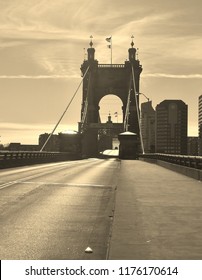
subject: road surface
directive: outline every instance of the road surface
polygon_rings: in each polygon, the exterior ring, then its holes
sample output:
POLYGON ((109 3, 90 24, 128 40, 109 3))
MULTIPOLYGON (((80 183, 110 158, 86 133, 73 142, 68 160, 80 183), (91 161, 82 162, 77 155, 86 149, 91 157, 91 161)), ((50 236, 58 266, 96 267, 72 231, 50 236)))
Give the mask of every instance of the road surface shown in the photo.
POLYGON ((0 215, 1 221, 0 238, 0 259, 59 259, 106 259, 113 216, 114 198, 117 181, 120 165, 119 161, 115 159, 89 159, 85 160, 36 165, 32 166, 14 168, 0 171, 0 215), (94 253, 84 253, 87 246, 92 249, 94 253))

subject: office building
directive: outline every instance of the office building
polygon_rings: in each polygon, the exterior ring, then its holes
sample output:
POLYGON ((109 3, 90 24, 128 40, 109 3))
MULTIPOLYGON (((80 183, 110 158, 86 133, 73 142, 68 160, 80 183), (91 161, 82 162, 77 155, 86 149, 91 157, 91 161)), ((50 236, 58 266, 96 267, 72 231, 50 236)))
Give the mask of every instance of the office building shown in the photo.
POLYGON ((198 142, 198 155, 202 156, 202 95, 199 96, 198 112, 198 131, 199 133, 198 132, 199 137, 198 142))
POLYGON ((198 137, 194 136, 190 137, 192 136, 188 137, 187 146, 188 144, 187 149, 187 155, 196 156, 198 155, 198 137))
POLYGON ((156 153, 177 154, 187 154, 187 128, 188 106, 181 100, 165 100, 156 106, 156 153))
POLYGON ((152 106, 152 102, 150 101, 149 101, 141 104, 141 129, 144 147, 145 153, 154 153, 155 151, 155 111, 152 106))
MULTIPOLYGON (((43 151, 54 152, 58 152, 59 150, 59 139, 58 135, 53 134, 50 138, 48 142, 43 150, 43 151)), ((46 141, 50 135, 51 134, 45 133, 40 135, 39 136, 39 143, 38 141, 39 145, 40 149, 41 149, 46 141)))
POLYGON ((39 151, 39 147, 40 149, 39 145, 29 144, 23 144, 16 142, 18 143, 14 142, 10 142, 12 143, 6 144, 4 146, 4 150, 11 151, 39 151))

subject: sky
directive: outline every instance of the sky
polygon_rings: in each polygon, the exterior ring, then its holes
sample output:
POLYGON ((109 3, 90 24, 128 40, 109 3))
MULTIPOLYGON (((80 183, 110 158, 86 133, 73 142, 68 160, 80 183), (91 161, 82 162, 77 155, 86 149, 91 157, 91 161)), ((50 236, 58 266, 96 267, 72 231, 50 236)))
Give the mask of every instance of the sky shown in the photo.
MULTIPOLYGON (((81 80, 80 66, 83 62, 92 34, 95 51, 95 58, 101 63, 110 63, 110 51, 107 47, 106 37, 112 36, 113 63, 125 63, 133 34, 135 46, 139 51, 138 57, 143 68, 140 80, 140 92, 144 93, 152 102, 153 107, 165 99, 182 99, 188 106, 188 125, 189 136, 198 136, 198 98, 202 93, 202 21, 201 16, 202 0, 124 0, 28 0, 0 0, 0 143, 19 142, 26 144, 37 144, 39 133, 51 132, 77 88, 81 80)), ((80 118, 82 91, 80 87, 77 95, 63 119, 56 132, 72 129, 77 129, 77 124, 80 118)), ((102 114, 107 118, 109 110, 115 122, 113 112, 120 111, 120 104, 109 98, 102 101, 102 114)), ((142 94, 139 102, 147 102, 146 98, 142 94)))

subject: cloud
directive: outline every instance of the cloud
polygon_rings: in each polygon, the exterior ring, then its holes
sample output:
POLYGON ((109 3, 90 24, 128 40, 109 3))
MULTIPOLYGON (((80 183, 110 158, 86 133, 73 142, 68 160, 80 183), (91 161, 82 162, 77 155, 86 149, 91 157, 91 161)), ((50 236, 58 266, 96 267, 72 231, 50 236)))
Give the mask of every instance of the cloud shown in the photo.
MULTIPOLYGON (((33 131, 33 130, 37 131, 37 130, 41 131, 41 130, 43 131, 45 127, 48 131, 51 131, 53 129, 54 125, 55 124, 40 123, 42 124, 27 124, 21 123, 7 122, 3 122, 1 123, 0 124, 0 129, 3 130, 15 130, 22 131, 20 130, 27 131, 33 131)), ((64 129, 66 126, 63 124, 59 125, 60 129, 64 129)))
MULTIPOLYGON (((1 36, 9 37, 14 38, 31 38, 35 37, 36 39, 67 38, 73 38, 77 36, 75 32, 71 32, 78 28, 78 31, 81 31, 82 19, 83 15, 86 18, 88 4, 92 1, 79 1, 81 0, 73 1, 64 0, 52 1, 45 0, 41 1, 37 0, 32 0, 28 1, 24 0, 18 1, 19 0, 8 1, 6 5, 0 4, 0 24, 1 36)), ((80 32, 80 37, 82 36, 82 32, 80 32)))
MULTIPOLYGON (((78 75, 40 75, 36 76, 22 75, 0 75, 0 79, 31 79, 35 80, 40 79, 73 79, 71 78, 80 79, 82 78, 78 75)), ((161 73, 144 73, 140 76, 143 78, 153 77, 156 78, 162 78, 160 77, 166 78, 185 79, 200 79, 202 78, 202 74, 196 74, 180 75, 161 73)))
POLYGON ((73 78, 77 79, 81 77, 78 75, 70 75, 72 76, 68 75, 39 75, 35 76, 25 75, 0 75, 0 79, 71 79, 73 78))
MULTIPOLYGON (((96 51, 95 56, 99 63, 110 63, 110 51, 106 46, 105 37, 113 35, 113 63, 123 63, 127 57, 132 35, 134 35, 135 47, 139 47, 139 59, 144 68, 141 77, 143 81, 143 86, 150 85, 146 91, 158 98, 158 102, 163 98, 171 95, 170 85, 172 89, 172 94, 177 96, 183 91, 183 98, 190 95, 190 90, 197 95, 201 85, 202 54, 201 49, 202 42, 201 13, 202 4, 201 0, 172 0, 168 1, 156 0, 152 1, 146 0, 118 0, 114 1, 102 0, 19 0, 11 0, 7 1, 0 1, 0 71, 2 104, 1 113, 1 120, 5 121, 28 122, 44 122, 48 119, 52 122, 64 101, 61 97, 72 93, 78 81, 75 79, 81 79, 79 69, 84 57, 84 48, 88 47, 90 34, 94 35, 93 41, 96 51), (5 100, 9 107, 5 108, 5 100), (188 92, 188 82, 190 86, 188 92)), ((79 105, 74 107, 74 111, 80 110, 79 105)), ((71 123, 74 112, 71 112, 71 123)))
POLYGON ((80 43, 75 43, 70 40, 70 42, 66 40, 40 40, 29 40, 23 39, 23 44, 18 43, 16 44, 9 39, 8 41, 4 39, 3 44, 5 48, 1 48, 1 42, 0 45, 0 61, 1 59, 0 75, 3 79, 6 76, 8 76, 19 78, 65 78, 69 76, 72 77, 78 77, 80 73, 79 69, 83 59, 83 49, 80 43), (5 47, 8 43, 9 47, 5 47))
POLYGON ((144 75, 143 73, 141 77, 144 78, 152 77, 157 78, 166 78, 183 79, 202 79, 202 74, 196 74, 180 75, 169 74, 163 73, 145 73, 144 75))
MULTIPOLYGON (((16 123, 5 122, 1 122, 0 124, 0 128, 3 130, 31 130, 34 128, 34 130, 39 130, 43 129, 44 125, 45 124, 32 124, 30 127, 30 124, 16 123)), ((46 125, 47 127, 47 124, 46 125)))

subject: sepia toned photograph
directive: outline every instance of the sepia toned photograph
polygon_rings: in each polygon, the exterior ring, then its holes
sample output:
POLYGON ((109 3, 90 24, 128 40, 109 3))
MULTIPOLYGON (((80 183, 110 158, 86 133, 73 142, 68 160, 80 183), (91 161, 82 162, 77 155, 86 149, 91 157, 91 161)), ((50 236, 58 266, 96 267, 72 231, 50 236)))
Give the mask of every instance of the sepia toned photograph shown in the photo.
MULTIPOLYGON (((202 35, 201 0, 173 0, 124 0, 0 0, 0 227, 0 260, 194 260, 202 260, 202 35)), ((177 276, 177 268, 174 267, 158 273, 177 276)), ((123 276, 133 273, 120 267, 119 275, 123 276)), ((28 276, 40 273, 27 269, 28 276)), ((142 275, 148 272, 141 270, 142 275)))

